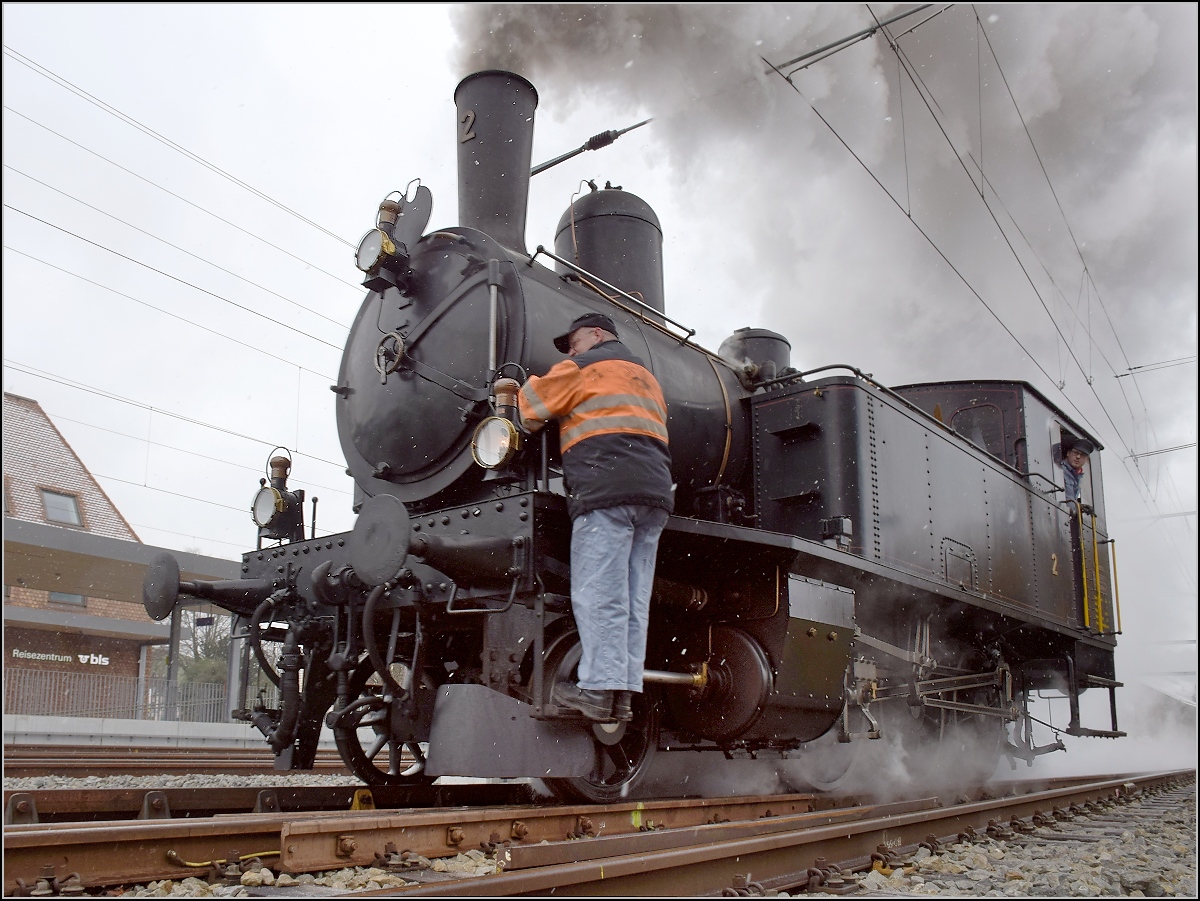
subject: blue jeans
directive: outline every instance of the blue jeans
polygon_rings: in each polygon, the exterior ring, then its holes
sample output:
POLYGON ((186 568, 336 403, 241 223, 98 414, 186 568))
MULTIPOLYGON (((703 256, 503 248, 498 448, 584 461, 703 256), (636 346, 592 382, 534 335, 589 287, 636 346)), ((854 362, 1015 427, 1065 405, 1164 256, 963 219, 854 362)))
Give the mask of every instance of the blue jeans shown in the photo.
POLYGON ((571 590, 573 613, 583 647, 576 684, 585 690, 628 690, 641 693, 650 605, 658 541, 670 515, 664 509, 649 506, 633 505, 598 509, 574 519, 571 544, 571 590))

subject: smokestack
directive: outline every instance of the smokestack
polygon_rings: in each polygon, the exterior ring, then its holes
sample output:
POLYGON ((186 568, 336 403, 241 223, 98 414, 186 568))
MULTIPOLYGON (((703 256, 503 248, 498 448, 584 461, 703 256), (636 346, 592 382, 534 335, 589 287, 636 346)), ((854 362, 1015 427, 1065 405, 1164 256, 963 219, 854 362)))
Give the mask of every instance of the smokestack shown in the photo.
POLYGON ((488 70, 469 75, 460 82, 454 94, 458 115, 458 184, 460 224, 481 230, 507 248, 525 252, 525 230, 531 162, 534 111, 537 104, 537 92, 527 80, 511 72, 488 70))

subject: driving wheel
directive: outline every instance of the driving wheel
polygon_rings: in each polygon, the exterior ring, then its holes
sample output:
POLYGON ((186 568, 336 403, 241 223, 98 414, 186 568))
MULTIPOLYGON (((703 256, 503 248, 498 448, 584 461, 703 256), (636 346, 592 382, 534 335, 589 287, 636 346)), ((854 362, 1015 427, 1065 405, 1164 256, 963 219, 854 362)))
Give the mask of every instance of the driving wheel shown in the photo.
MULTIPOLYGON (((586 777, 548 778, 543 781, 563 800, 593 803, 611 803, 628 797, 645 777, 658 743, 661 699, 653 691, 633 695, 633 719, 627 722, 597 723, 581 719, 581 728, 588 728, 592 734, 592 770, 586 777)), ((574 681, 582 651, 577 633, 572 631, 560 636, 547 650, 547 696, 555 682, 574 681)))

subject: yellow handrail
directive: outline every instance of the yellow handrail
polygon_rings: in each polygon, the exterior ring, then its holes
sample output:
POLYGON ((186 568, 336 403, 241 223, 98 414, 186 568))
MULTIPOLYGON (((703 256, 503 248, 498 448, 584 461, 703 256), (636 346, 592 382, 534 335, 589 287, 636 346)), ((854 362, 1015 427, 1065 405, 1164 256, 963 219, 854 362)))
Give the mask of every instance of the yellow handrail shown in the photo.
POLYGON ((1083 529, 1082 509, 1080 503, 1075 503, 1078 527, 1078 532, 1080 544, 1081 572, 1082 579, 1083 599, 1084 621, 1085 629, 1090 629, 1090 607, 1088 595, 1087 575, 1086 558, 1083 552, 1083 529))
POLYGON ((1090 515, 1091 521, 1094 573, 1094 582, 1097 598, 1098 631, 1103 634, 1105 630, 1103 612, 1103 601, 1098 558, 1098 545, 1096 529, 1096 518, 1094 508, 1090 515))
POLYGON ((1115 539, 1110 538, 1109 543, 1111 548, 1111 552, 1113 572, 1113 579, 1116 619, 1117 619, 1117 629, 1115 634, 1122 634, 1121 615, 1119 601, 1119 580, 1117 574, 1117 566, 1115 548, 1115 539))

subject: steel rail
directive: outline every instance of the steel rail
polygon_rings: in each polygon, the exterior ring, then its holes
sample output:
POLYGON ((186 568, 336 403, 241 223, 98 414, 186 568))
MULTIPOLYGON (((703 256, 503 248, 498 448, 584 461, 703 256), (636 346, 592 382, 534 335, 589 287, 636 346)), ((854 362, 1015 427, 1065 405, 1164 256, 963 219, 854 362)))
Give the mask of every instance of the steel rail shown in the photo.
MULTIPOLYGON (((243 854, 269 852, 284 871, 302 872, 371 864, 389 841, 428 858, 451 855, 503 836, 533 843, 578 835, 636 832, 643 827, 695 825, 713 819, 756 818, 768 813, 794 814, 828 803, 807 794, 756 798, 697 799, 636 802, 602 806, 458 807, 430 810, 275 813, 174 820, 104 821, 85 825, 37 824, 6 826, 4 837, 4 882, 6 895, 17 889, 16 878, 32 885, 48 866, 62 874, 78 871, 86 886, 122 884, 206 874, 207 869, 189 869, 174 861, 224 861, 235 848, 243 854)), ((434 786, 433 791, 461 788, 465 795, 474 792, 478 803, 496 803, 494 790, 510 786, 486 785, 434 786)))
POLYGON ((495 806, 528 803, 533 795, 528 786, 516 783, 397 786, 300 786, 283 784, 272 786, 234 786, 183 788, 66 788, 23 791, 7 789, 2 792, 7 825, 32 822, 55 823, 126 819, 150 816, 163 819, 263 812, 279 813, 407 808, 432 808, 484 805, 495 806))
MULTIPOLYGON (((928 800, 881 808, 832 809, 834 800, 810 795, 638 802, 600 806, 449 807, 437 810, 259 813, 203 819, 119 821, 67 826, 44 824, 6 826, 4 840, 5 893, 14 892, 19 878, 29 885, 49 870, 61 876, 77 871, 89 887, 208 874, 209 865, 234 857, 262 853, 267 863, 289 873, 375 864, 390 844, 428 858, 443 857, 484 845, 514 869, 491 876, 404 888, 404 894, 498 895, 549 892, 568 894, 668 895, 717 893, 751 871, 757 883, 776 888, 804 885, 817 858, 868 865, 873 852, 914 846, 932 834, 941 839, 1002 819, 1090 801, 1103 801, 1128 790, 1127 783, 1159 784, 1191 774, 1173 773, 1108 780, 930 810, 928 800), (185 861, 203 862, 205 867, 188 867, 185 861)), ((406 878, 444 879, 444 874, 404 870, 406 878)), ((485 791, 509 786, 439 786, 485 791)))
POLYGON ((1171 784, 1196 775, 1190 770, 1089 783, 1025 795, 831 825, 707 842, 703 829, 695 829, 695 843, 653 851, 649 843, 660 839, 659 835, 647 840, 647 850, 626 850, 619 856, 577 861, 389 891, 402 896, 498 896, 543 894, 641 897, 717 894, 751 878, 765 889, 808 887, 811 871, 835 861, 845 869, 870 867, 872 856, 882 852, 903 853, 934 837, 938 842, 955 840, 972 829, 982 835, 993 821, 1007 824, 1015 817, 1023 818, 1050 812, 1053 808, 1110 800, 1128 791, 1130 782, 1143 789, 1171 784))

